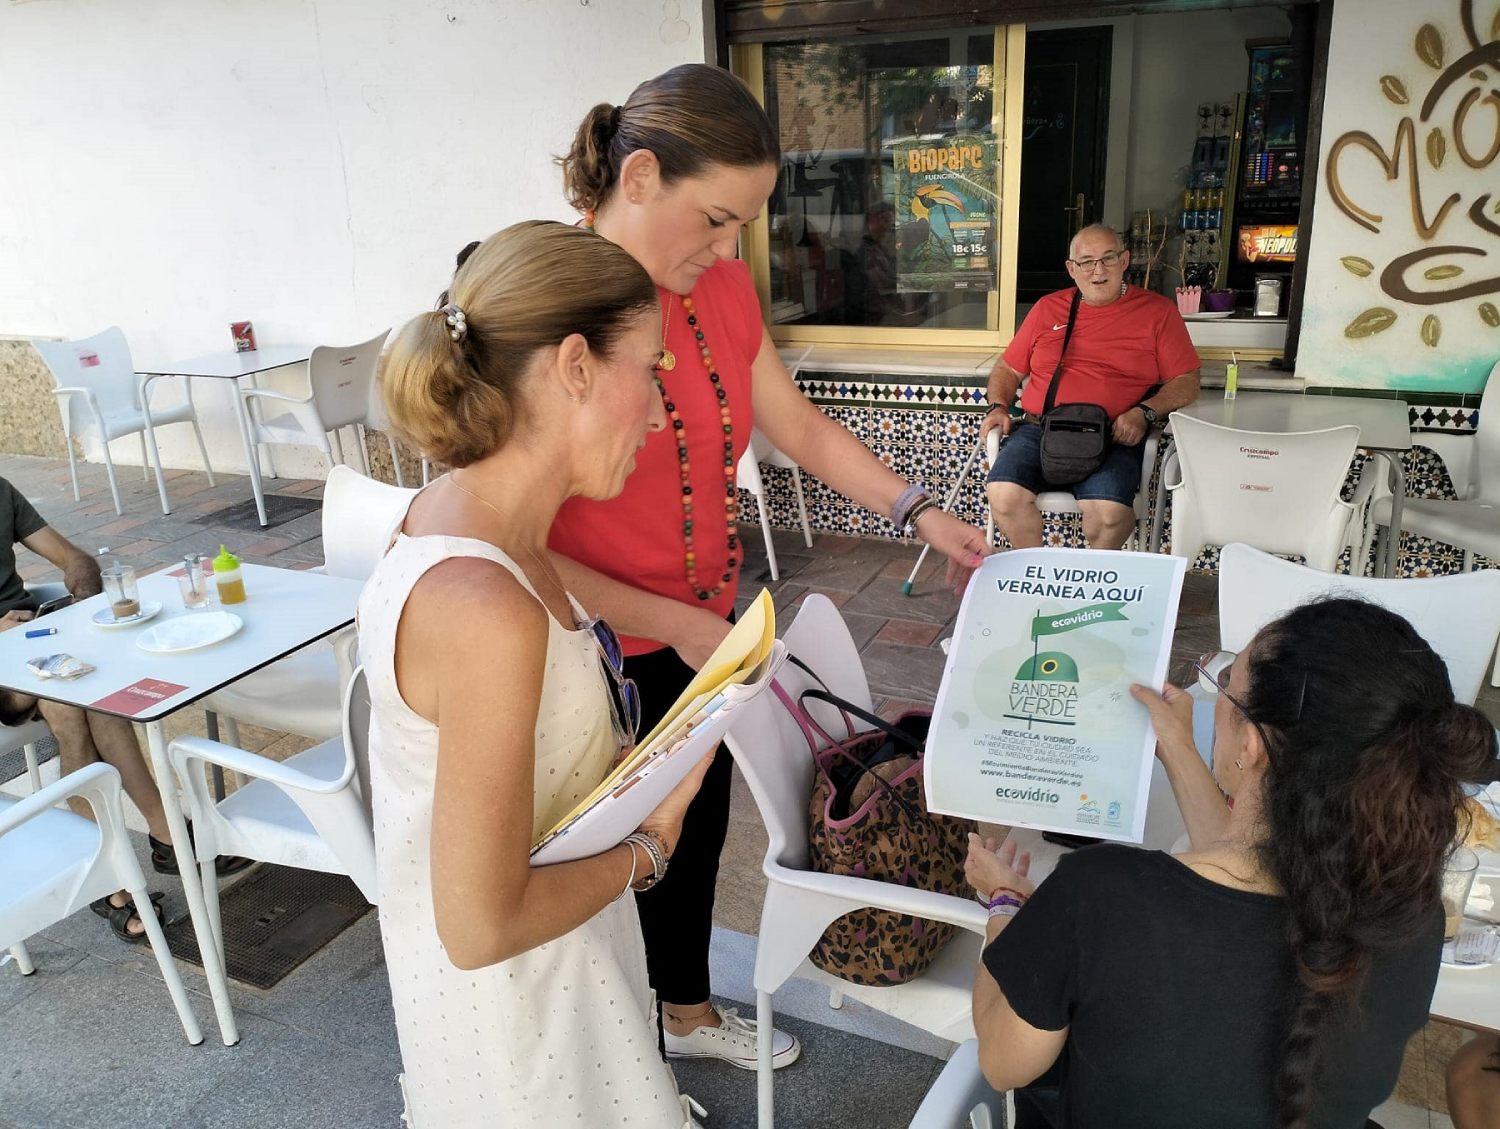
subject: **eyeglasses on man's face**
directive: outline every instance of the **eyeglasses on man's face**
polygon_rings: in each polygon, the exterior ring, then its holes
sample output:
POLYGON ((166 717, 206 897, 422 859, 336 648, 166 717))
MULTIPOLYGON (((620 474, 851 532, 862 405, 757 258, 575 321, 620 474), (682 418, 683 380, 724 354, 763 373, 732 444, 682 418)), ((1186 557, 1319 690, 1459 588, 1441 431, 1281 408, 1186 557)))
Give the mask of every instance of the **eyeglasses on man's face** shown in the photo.
POLYGON ((1092 273, 1100 267, 1111 269, 1118 264, 1125 253, 1121 251, 1112 251, 1096 258, 1074 259, 1067 260, 1079 271, 1085 273, 1092 273))

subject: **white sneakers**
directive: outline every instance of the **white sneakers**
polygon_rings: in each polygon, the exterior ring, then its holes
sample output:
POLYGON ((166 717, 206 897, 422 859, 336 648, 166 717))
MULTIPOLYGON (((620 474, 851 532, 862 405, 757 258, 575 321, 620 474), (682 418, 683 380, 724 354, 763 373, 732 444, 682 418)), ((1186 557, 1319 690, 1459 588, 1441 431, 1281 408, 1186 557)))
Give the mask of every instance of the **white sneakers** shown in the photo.
MULTIPOLYGON (((740 1069, 757 1070, 757 1027, 755 1022, 740 1017, 735 1009, 712 1005, 720 1020, 720 1026, 700 1026, 686 1036, 677 1036, 664 1029, 664 1043, 667 1058, 718 1058, 740 1069)), ((779 1069, 796 1061, 800 1054, 800 1044, 796 1038, 785 1032, 776 1029, 772 1035, 772 1069, 779 1069)))

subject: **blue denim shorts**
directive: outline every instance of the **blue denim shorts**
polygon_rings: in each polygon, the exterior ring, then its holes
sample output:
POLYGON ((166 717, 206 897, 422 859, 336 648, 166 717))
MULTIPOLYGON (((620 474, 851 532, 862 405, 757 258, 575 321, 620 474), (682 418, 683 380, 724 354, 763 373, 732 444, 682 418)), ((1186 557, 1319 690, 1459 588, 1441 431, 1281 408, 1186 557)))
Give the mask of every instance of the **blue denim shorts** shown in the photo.
POLYGON ((1077 500, 1103 500, 1133 507, 1139 485, 1143 445, 1126 446, 1112 443, 1102 465, 1090 477, 1070 486, 1053 486, 1043 479, 1040 466, 1040 426, 1032 423, 1018 423, 1001 445, 995 462, 986 479, 987 483, 1004 482, 1017 484, 1035 495, 1052 489, 1071 493, 1077 500))

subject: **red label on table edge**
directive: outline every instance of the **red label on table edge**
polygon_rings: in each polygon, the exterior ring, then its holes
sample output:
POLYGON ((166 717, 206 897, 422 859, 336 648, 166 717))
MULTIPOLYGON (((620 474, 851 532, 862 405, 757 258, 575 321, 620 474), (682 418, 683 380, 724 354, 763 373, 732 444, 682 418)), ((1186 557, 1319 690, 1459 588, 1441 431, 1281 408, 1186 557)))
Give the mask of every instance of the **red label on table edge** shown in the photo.
POLYGON ((132 716, 187 689, 187 686, 150 678, 141 680, 89 704, 89 708, 95 708, 114 713, 132 716))

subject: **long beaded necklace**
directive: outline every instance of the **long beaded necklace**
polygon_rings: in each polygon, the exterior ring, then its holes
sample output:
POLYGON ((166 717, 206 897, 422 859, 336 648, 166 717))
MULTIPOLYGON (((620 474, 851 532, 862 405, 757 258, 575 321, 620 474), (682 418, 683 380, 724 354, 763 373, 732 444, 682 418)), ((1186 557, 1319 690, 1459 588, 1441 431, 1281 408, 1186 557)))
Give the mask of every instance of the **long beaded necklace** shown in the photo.
MULTIPOLYGON (((733 420, 728 398, 691 298, 683 296, 682 305, 700 351, 701 358, 718 403, 723 439, 724 509, 727 558, 719 583, 710 588, 701 587, 698 580, 693 492, 685 424, 660 376, 656 376, 656 384, 672 426, 678 454, 683 516, 684 560, 686 580, 697 599, 704 603, 718 596, 733 579, 738 550, 738 493, 733 445, 733 420)), ((672 371, 677 360, 664 346, 672 308, 670 290, 663 325, 663 370, 672 371)), ((581 222, 585 230, 595 231, 595 212, 588 211, 581 222)))
POLYGON ((724 509, 727 558, 725 569, 718 584, 707 590, 699 586, 694 535, 694 506, 685 429, 682 419, 659 377, 657 381, 665 409, 671 421, 678 450, 685 553, 685 569, 688 582, 698 600, 707 601, 717 597, 733 579, 738 547, 738 496, 733 448, 733 423, 728 398, 691 298, 683 296, 682 304, 700 349, 701 357, 718 403, 723 439, 724 509))

